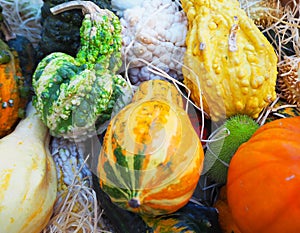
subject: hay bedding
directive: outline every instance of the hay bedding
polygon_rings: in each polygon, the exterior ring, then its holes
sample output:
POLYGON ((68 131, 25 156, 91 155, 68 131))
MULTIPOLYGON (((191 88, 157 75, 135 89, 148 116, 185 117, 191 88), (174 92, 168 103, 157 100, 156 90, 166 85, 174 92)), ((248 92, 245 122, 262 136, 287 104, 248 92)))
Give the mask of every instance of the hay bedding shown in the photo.
MULTIPOLYGON (((101 207, 101 203, 98 202, 95 190, 90 185, 86 185, 85 179, 79 179, 75 176, 72 183, 68 185, 66 189, 58 194, 54 209, 53 214, 48 224, 41 233, 66 233, 70 232, 87 233, 115 232, 114 228, 105 216, 101 207)), ((262 32, 266 35, 272 44, 279 58, 278 67, 280 67, 288 62, 293 65, 299 62, 300 53, 299 49, 300 41, 299 35, 300 21, 299 16, 300 4, 295 0, 283 1, 286 5, 280 9, 280 14, 275 15, 269 14, 268 25, 264 28, 261 27, 262 32)), ((42 4, 42 0, 31 0, 31 2, 19 0, 0 0, 0 4, 3 8, 3 14, 15 33, 26 37, 36 46, 40 39, 40 33, 41 29, 40 20, 40 8, 42 4)), ((278 97, 270 106, 263 111, 257 120, 262 126, 270 115, 277 115, 277 117, 286 117, 277 113, 277 111, 283 108, 293 108, 297 106, 293 105, 284 105, 274 108, 275 104, 282 98, 279 91, 278 97)), ((164 72, 148 64, 149 68, 153 72, 173 81, 175 85, 177 83, 164 72)), ((219 184, 210 184, 206 188, 201 185, 201 189, 206 191, 210 189, 209 193, 214 195, 207 199, 215 200, 215 191, 210 190, 216 188, 219 184)), ((248 13, 253 1, 244 0, 242 5, 248 13)), ((177 85, 183 85, 178 82, 177 85)))
POLYGON ((24 36, 31 41, 34 47, 36 47, 41 38, 40 34, 42 27, 40 23, 41 17, 41 13, 40 9, 43 3, 43 0, 32 0, 28 1, 24 0, 0 0, 0 5, 3 9, 3 14, 6 20, 9 24, 13 32, 20 35, 24 36))
POLYGON ((94 233, 107 232, 113 232, 112 226, 109 227, 109 223, 102 218, 103 211, 99 205, 97 201, 96 193, 92 188, 85 186, 83 182, 75 182, 67 188, 68 189, 61 193, 57 198, 54 208, 53 216, 51 217, 50 221, 42 233, 94 233))

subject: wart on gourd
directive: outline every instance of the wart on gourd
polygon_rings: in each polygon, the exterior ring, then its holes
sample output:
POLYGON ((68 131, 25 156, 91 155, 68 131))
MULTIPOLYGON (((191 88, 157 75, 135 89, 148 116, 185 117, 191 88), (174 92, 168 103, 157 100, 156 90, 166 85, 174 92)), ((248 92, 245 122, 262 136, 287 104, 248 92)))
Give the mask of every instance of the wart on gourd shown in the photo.
POLYGON ((50 8, 55 15, 67 10, 76 9, 82 9, 84 17, 80 30, 81 40, 81 46, 75 58, 69 55, 61 52, 54 52, 43 59, 38 65, 33 77, 33 85, 36 95, 33 102, 43 121, 49 128, 52 135, 82 140, 95 131, 95 123, 98 122, 102 123, 109 119, 117 99, 130 89, 126 82, 121 76, 116 74, 122 63, 121 56, 121 28, 119 20, 113 13, 105 9, 101 9, 94 3, 87 1, 72 1, 50 8))
POLYGON ((203 108, 210 116, 213 121, 219 121, 225 118, 238 114, 246 114, 255 119, 259 114, 276 96, 275 88, 277 72, 277 57, 272 46, 253 22, 240 7, 238 1, 234 0, 227 0, 219 1, 215 0, 203 1, 196 1, 182 0, 182 9, 186 12, 189 23, 189 28, 186 40, 187 47, 186 54, 184 61, 185 66, 183 70, 184 78, 184 82, 191 91, 191 98, 198 106, 203 108), (218 30, 214 29, 216 25, 218 30))
POLYGON ((1 72, 0 86, 0 138, 6 135, 11 132, 18 121, 20 117, 21 117, 27 102, 27 98, 26 93, 23 93, 24 83, 19 61, 16 51, 10 49, 8 45, 4 41, 0 40, 0 49, 2 57, 0 57, 0 74, 1 72))

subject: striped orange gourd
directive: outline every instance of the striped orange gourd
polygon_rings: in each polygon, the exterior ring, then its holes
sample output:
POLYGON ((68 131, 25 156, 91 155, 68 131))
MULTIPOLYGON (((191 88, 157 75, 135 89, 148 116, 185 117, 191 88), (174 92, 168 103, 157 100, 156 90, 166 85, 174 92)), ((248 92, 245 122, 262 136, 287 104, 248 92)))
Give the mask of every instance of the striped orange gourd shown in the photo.
POLYGON ((17 54, 15 51, 10 49, 6 43, 2 40, 0 40, 0 138, 1 138, 12 132, 14 128, 20 119, 23 115, 25 111, 25 107, 27 102, 27 97, 22 94, 22 88, 24 84, 24 78, 23 78, 17 54))
POLYGON ((142 83, 133 98, 132 102, 120 111, 111 121, 107 129, 98 161, 98 173, 101 187, 110 197, 113 202, 123 208, 145 216, 151 216, 171 213, 176 211, 187 203, 194 192, 202 169, 204 153, 201 143, 183 107, 182 98, 180 94, 172 84, 161 80, 152 80, 142 83))

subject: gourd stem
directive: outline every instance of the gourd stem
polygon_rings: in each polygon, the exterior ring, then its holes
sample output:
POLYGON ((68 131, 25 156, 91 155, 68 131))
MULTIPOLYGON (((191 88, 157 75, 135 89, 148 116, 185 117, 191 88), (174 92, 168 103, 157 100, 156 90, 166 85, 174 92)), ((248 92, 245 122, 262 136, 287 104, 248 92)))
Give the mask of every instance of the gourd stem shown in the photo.
POLYGON ((76 9, 80 9, 84 15, 87 14, 92 14, 96 12, 100 12, 101 9, 94 3, 90 1, 69 1, 71 2, 66 2, 50 8, 51 13, 55 15, 59 14, 66 11, 76 9))

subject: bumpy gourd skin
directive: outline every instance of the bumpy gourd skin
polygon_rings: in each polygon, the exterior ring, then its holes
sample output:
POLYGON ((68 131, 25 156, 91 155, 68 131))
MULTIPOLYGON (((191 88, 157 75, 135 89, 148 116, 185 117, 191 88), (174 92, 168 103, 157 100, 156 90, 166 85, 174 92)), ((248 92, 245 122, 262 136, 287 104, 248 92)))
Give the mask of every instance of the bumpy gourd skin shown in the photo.
POLYGON ((122 77, 115 74, 121 64, 121 28, 118 18, 111 12, 107 10, 96 10, 95 12, 86 14, 80 30, 81 38, 81 49, 77 54, 76 58, 64 53, 58 52, 53 53, 44 58, 38 65, 33 77, 33 85, 36 95, 32 100, 39 113, 43 121, 49 127, 51 135, 58 136, 62 136, 66 138, 84 139, 86 135, 95 132, 95 122, 103 122, 109 118, 112 108, 117 99, 122 94, 122 90, 128 86, 122 77))
MULTIPOLYGON (((70 2, 70 0, 43 0, 43 5, 41 8, 41 21, 42 27, 41 38, 37 50, 37 59, 40 60, 51 53, 56 52, 63 52, 73 56, 75 56, 78 51, 80 47, 80 35, 79 31, 83 17, 81 12, 77 9, 72 10, 64 12, 58 15, 54 15, 50 12, 50 8, 55 6, 66 2, 70 2)), ((96 4, 103 9, 111 9, 110 4, 110 0, 91 0, 96 4)))
POLYGON ((100 73, 105 70, 109 70, 115 72, 119 69, 122 63, 120 50, 122 45, 121 31, 121 27, 119 19, 114 15, 107 10, 102 11, 107 13, 103 15, 99 14, 85 15, 85 18, 80 29, 81 43, 81 47, 79 51, 76 56, 76 60, 81 64, 86 64, 89 69, 95 68, 100 73))
POLYGON ((182 6, 188 17, 189 27, 186 40, 187 48, 184 64, 192 70, 184 69, 184 82, 191 90, 191 97, 200 107, 200 92, 202 93, 204 110, 210 114, 212 120, 217 121, 223 118, 238 114, 245 114, 250 116, 256 118, 264 107, 274 100, 276 96, 275 89, 277 73, 277 57, 272 46, 255 25, 251 19, 247 17, 245 12, 239 6, 239 2, 235 0, 208 0, 204 1, 188 0, 182 0, 182 6), (193 72, 198 76, 196 77, 193 72))

